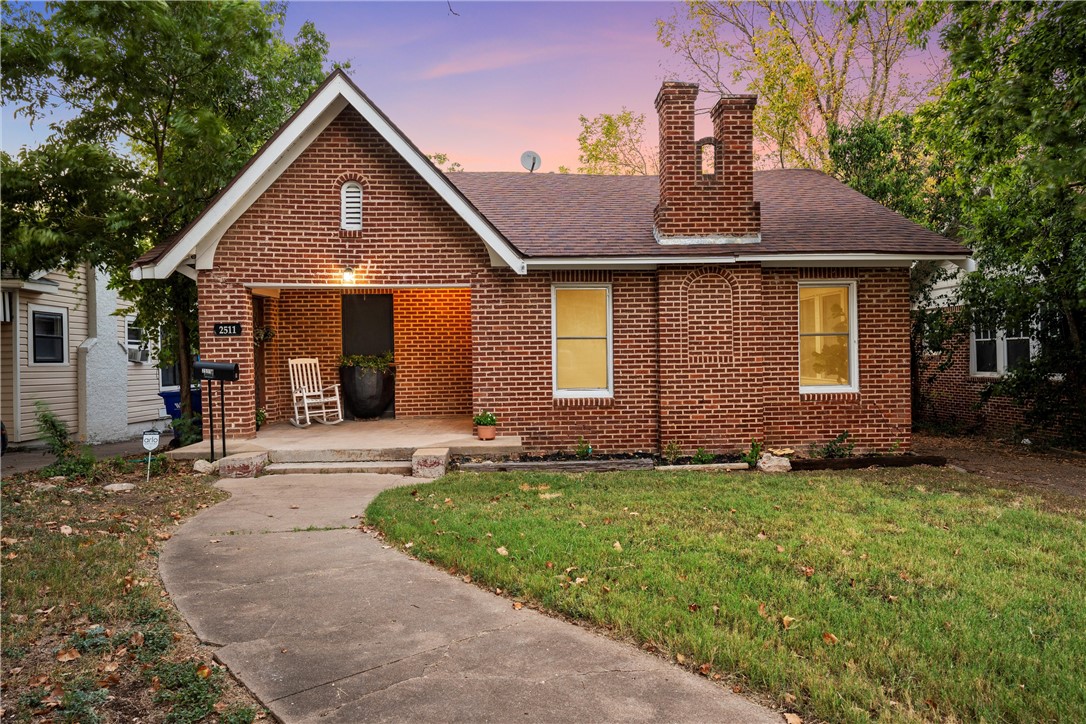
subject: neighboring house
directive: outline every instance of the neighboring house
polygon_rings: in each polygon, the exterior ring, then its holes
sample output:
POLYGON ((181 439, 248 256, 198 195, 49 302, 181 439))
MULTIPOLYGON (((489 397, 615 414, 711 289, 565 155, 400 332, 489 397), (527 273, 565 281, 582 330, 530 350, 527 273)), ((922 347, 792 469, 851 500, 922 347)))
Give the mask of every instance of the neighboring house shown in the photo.
POLYGON ((1 279, 3 315, 0 325, 0 413, 12 444, 32 442, 39 439, 35 402, 44 400, 79 441, 95 443, 130 439, 161 417, 160 373, 141 338, 141 331, 131 324, 131 317, 113 316, 116 311, 124 308, 115 291, 108 289, 106 275, 81 267, 70 276, 59 270, 22 280, 4 271, 1 279))
POLYGON ((713 108, 714 138, 694 138, 695 84, 667 82, 659 92, 661 174, 655 178, 512 173, 441 173, 343 73, 336 71, 191 225, 135 262, 133 276, 154 279, 181 272, 198 280, 202 359, 240 363, 241 381, 226 384, 227 431, 239 437, 253 436, 255 407, 266 407, 269 420, 286 420, 291 410, 287 361, 297 357, 318 357, 326 382, 336 381, 338 357, 362 326, 392 323, 397 375, 395 413, 399 417, 495 411, 502 434, 517 434, 533 449, 570 448, 582 436, 599 451, 656 450, 673 441, 686 449, 729 450, 747 446, 752 438, 783 446, 825 441, 847 429, 862 449, 909 448, 911 421, 909 371, 909 266, 917 259, 964 261, 969 251, 903 218, 819 172, 803 170, 752 171, 752 96, 725 96, 713 108), (253 326, 276 329, 273 341, 254 348, 253 326))
MULTIPOLYGON (((1037 343, 1030 329, 1005 329, 993 326, 977 325, 965 336, 952 340, 947 353, 937 354, 926 353, 917 371, 920 399, 917 406, 917 414, 925 423, 996 435, 1010 435, 1025 429, 1024 411, 1015 401, 1007 397, 994 395, 985 400, 981 394, 988 386, 1037 353, 1037 343)), ((941 266, 945 273, 933 284, 931 297, 933 304, 953 314, 958 305, 956 291, 964 272, 976 268, 970 261, 965 270, 949 264, 941 266)))

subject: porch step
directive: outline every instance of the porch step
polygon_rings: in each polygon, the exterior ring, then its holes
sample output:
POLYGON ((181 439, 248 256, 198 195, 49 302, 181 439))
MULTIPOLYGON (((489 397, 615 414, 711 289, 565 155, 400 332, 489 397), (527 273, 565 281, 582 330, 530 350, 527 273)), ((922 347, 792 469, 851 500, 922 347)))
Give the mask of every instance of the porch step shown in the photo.
POLYGON ((273 449, 269 450, 270 462, 295 464, 306 463, 333 463, 392 462, 403 463, 410 467, 410 459, 416 448, 410 447, 396 448, 364 449, 273 449))
POLYGON ((391 474, 408 476, 412 474, 411 460, 389 460, 387 461, 327 461, 305 462, 279 462, 268 465, 263 470, 264 474, 324 474, 347 473, 391 474))

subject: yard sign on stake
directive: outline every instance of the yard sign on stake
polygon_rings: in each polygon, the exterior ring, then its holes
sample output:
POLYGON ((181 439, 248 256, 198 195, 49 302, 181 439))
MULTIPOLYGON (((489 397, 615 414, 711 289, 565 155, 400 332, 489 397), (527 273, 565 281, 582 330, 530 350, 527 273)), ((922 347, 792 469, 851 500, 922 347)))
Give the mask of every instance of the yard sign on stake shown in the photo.
POLYGON ((153 428, 143 433, 143 446, 148 451, 147 456, 147 466, 146 483, 149 483, 149 477, 152 451, 156 450, 159 446, 160 434, 159 430, 153 428))

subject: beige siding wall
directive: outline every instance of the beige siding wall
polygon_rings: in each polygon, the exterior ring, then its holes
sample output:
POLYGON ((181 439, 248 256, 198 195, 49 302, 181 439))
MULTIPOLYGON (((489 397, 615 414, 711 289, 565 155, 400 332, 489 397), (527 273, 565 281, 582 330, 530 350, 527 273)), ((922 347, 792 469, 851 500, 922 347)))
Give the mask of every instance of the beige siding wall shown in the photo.
POLYGON ((62 272, 51 272, 46 278, 59 284, 56 293, 40 294, 21 292, 18 312, 20 329, 24 331, 18 344, 18 356, 20 367, 20 406, 21 430, 20 443, 38 438, 34 404, 39 400, 45 401, 56 415, 67 424, 72 435, 79 435, 77 381, 78 347, 87 338, 88 324, 88 313, 84 272, 80 270, 71 277, 62 272), (67 314, 67 361, 63 364, 32 364, 30 353, 30 340, 32 336, 30 308, 37 306, 65 309, 67 314))
POLYGON ((14 351, 13 346, 14 322, 0 323, 0 418, 7 424, 9 436, 13 434, 14 409, 13 405, 14 389, 14 351))

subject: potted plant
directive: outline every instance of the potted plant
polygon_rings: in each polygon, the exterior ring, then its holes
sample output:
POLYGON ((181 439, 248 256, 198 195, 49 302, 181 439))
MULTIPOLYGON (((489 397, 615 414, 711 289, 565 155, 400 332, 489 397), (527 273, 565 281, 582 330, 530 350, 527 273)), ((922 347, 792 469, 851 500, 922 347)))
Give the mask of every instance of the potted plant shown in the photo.
POLYGON ((372 418, 381 415, 388 407, 394 397, 394 366, 393 353, 391 351, 378 355, 342 355, 340 361, 340 378, 347 409, 357 418, 372 418))
POLYGON ((496 429, 497 419, 494 413, 485 410, 473 416, 473 422, 477 429, 477 435, 480 440, 494 440, 496 436, 496 429))
POLYGON ((275 329, 270 326, 262 326, 260 327, 256 327, 253 332, 255 345, 259 347, 262 343, 271 341, 275 337, 276 333, 275 329))

